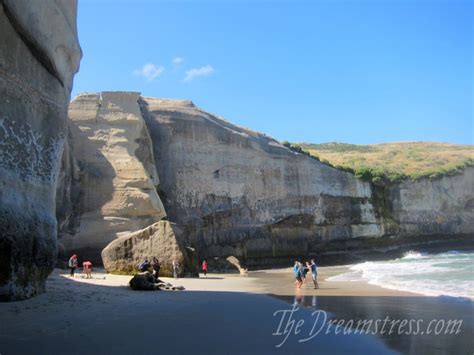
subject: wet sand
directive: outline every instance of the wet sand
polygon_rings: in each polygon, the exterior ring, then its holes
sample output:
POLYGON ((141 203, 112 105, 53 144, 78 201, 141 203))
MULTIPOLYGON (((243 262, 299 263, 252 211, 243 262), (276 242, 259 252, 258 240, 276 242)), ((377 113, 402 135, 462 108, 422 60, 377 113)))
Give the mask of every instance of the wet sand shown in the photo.
POLYGON ((330 296, 411 296, 416 297, 421 295, 414 293, 383 288, 379 286, 369 284, 365 282, 326 281, 327 278, 346 272, 350 268, 347 266, 336 266, 332 267, 322 267, 318 268, 318 279, 319 289, 314 289, 310 273, 305 283, 298 291, 294 286, 294 280, 292 268, 260 271, 252 272, 251 276, 259 280, 259 286, 267 293, 284 296, 290 296, 294 295, 296 291, 300 294, 307 295, 330 296))
POLYGON ((314 289, 311 278, 299 289, 295 289, 292 269, 260 271, 252 274, 266 291, 278 299, 283 300, 296 307, 308 309, 319 314, 327 323, 341 321, 346 325, 352 323, 356 326, 358 321, 372 322, 368 333, 385 343, 388 347, 398 352, 406 354, 474 354, 474 303, 470 299, 447 297, 431 297, 409 292, 387 289, 360 281, 325 281, 330 277, 347 271, 349 266, 338 266, 336 267, 320 267, 318 275, 320 289, 314 289), (408 324, 398 330, 402 320, 407 320, 408 324), (387 318, 385 332, 380 327, 387 318), (459 328, 454 327, 454 321, 461 321, 459 328), (379 319, 378 330, 374 330, 379 319), (395 324, 391 331, 390 326, 395 324))

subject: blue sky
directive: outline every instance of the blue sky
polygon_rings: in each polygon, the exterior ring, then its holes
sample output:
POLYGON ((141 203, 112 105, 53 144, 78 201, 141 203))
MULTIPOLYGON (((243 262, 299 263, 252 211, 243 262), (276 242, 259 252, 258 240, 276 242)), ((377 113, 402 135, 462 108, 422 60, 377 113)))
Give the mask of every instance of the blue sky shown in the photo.
POLYGON ((395 141, 440 141, 456 143, 474 144, 473 117, 473 0, 361 0, 357 1, 319 0, 308 1, 288 0, 194 1, 80 0, 78 20, 79 38, 84 54, 79 73, 76 77, 73 93, 113 90, 138 91, 147 96, 190 99, 201 108, 224 117, 234 123, 266 133, 278 139, 296 142, 345 142, 362 144, 395 141))

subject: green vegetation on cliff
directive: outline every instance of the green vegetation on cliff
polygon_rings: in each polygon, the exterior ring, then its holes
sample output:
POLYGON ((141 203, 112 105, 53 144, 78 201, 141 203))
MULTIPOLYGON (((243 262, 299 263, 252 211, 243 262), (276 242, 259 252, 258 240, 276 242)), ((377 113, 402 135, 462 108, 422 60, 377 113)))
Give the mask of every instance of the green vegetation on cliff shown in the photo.
POLYGON ((445 143, 427 142, 411 142, 389 143, 369 145, 360 145, 341 143, 333 143, 313 144, 305 143, 295 144, 284 142, 284 144, 294 150, 299 150, 303 153, 309 154, 324 163, 354 173, 359 177, 367 181, 371 181, 377 184, 399 181, 405 179, 434 178, 456 174, 462 169, 468 166, 474 166, 474 145, 458 145, 445 143))

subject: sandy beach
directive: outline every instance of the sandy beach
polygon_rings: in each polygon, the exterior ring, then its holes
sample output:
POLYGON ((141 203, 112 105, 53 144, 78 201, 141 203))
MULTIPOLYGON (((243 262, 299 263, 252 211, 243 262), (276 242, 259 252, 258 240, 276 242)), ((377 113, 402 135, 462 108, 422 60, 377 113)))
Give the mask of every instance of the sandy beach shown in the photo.
MULTIPOLYGON (((382 318, 388 313, 394 318, 427 318, 432 311, 437 316, 442 308, 452 317, 468 308, 473 304, 444 303, 440 308, 437 299, 388 290, 362 283, 324 282, 325 278, 344 270, 343 268, 320 268, 321 290, 315 290, 306 285, 297 293, 292 283, 292 277, 288 270, 275 270, 252 272, 247 277, 234 274, 210 274, 206 277, 162 280, 186 287, 186 291, 133 291, 127 286, 130 277, 95 272, 92 279, 84 279, 80 273, 71 279, 64 270, 56 269, 48 280, 46 293, 25 301, 0 304, 0 354, 13 354, 39 354, 106 354, 185 353, 285 353, 305 354, 317 352, 346 353, 381 353, 404 352, 409 348, 427 350, 426 344, 446 346, 459 350, 468 350, 472 343, 467 337, 459 337, 448 343, 442 339, 437 343, 430 337, 412 337, 409 344, 403 339, 365 335, 322 333, 306 341, 317 322, 322 323, 322 319, 314 320, 313 309, 323 309, 333 315, 340 313, 349 318, 357 317, 382 318), (304 322, 300 333, 282 331, 282 310, 290 310, 293 304, 299 306, 293 317, 304 322)), ((472 331, 472 324, 462 331, 472 331)))

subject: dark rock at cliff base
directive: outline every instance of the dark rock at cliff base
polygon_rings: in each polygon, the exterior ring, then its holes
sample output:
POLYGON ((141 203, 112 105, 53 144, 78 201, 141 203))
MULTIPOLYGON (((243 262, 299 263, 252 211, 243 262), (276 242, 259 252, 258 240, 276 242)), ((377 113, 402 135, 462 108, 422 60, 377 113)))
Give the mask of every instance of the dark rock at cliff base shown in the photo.
POLYGON ((0 300, 18 300, 30 297, 44 290, 45 280, 54 267, 57 255, 55 205, 54 197, 67 126, 67 111, 74 73, 78 70, 81 53, 77 38, 76 21, 76 1, 69 0, 59 1, 2 0, 0 4, 0 225, 0 300))
POLYGON ((163 282, 160 280, 156 280, 153 276, 151 272, 145 272, 134 275, 132 279, 130 280, 129 285, 133 290, 150 291, 156 290, 177 291, 185 290, 184 286, 173 286, 172 284, 163 282))
POLYGON ((159 290, 158 284, 155 283, 155 280, 153 276, 150 272, 144 272, 133 276, 129 283, 130 287, 134 290, 150 291, 155 290, 159 290))

